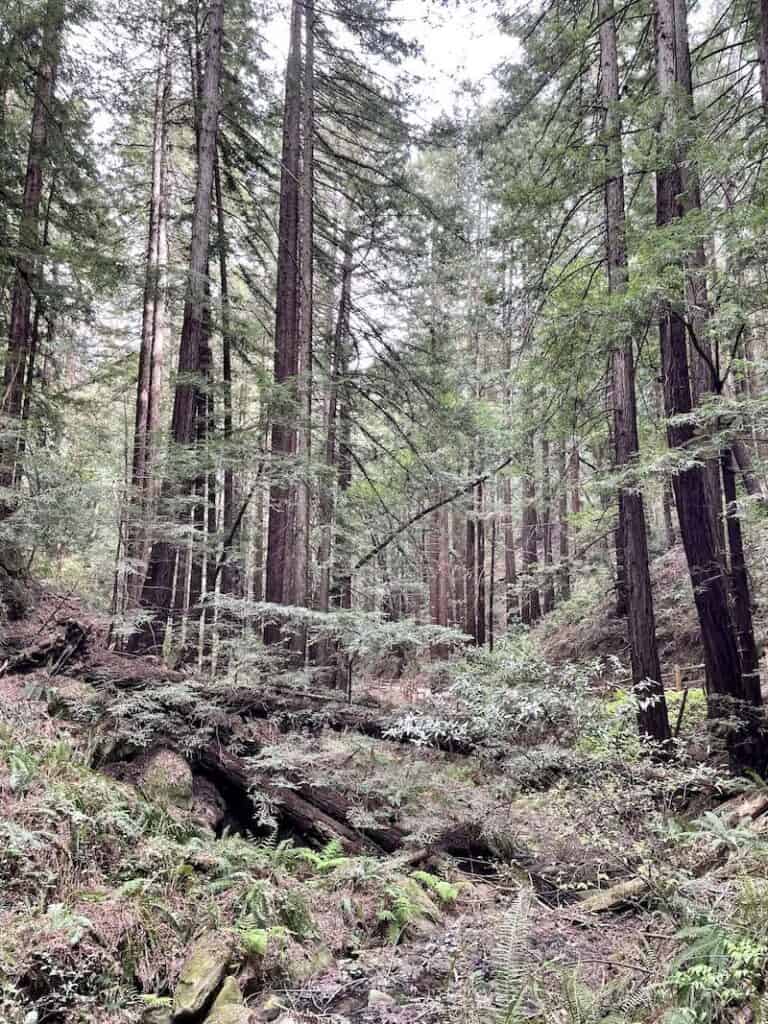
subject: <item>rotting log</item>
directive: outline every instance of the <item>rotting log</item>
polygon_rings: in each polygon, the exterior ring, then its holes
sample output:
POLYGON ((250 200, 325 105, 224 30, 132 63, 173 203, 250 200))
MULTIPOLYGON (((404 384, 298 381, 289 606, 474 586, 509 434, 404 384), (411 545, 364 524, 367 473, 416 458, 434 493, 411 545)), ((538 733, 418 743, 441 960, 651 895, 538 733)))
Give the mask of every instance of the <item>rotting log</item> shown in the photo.
POLYGON ((45 667, 54 675, 61 671, 65 666, 84 647, 90 630, 75 620, 66 620, 63 631, 55 636, 25 649, 6 660, 0 668, 0 675, 23 674, 45 667))
MULTIPOLYGON (((205 694, 209 699, 222 701, 228 712, 240 715, 244 718, 269 718, 275 720, 281 731, 308 729, 313 732, 325 728, 338 732, 356 732, 371 738, 409 744, 417 741, 406 734, 398 734, 396 714, 383 714, 377 705, 351 705, 341 702, 337 698, 304 691, 279 691, 265 688, 257 693, 249 689, 240 688, 225 694, 213 692, 205 694)), ((482 743, 478 741, 446 735, 426 739, 420 738, 418 742, 425 747, 455 754, 466 755, 476 752, 482 743)))
POLYGON ((600 913, 623 909, 637 904, 649 893, 650 887, 648 880, 640 876, 636 876, 618 883, 606 889, 597 890, 586 894, 575 906, 578 910, 594 913, 600 913))
MULTIPOLYGON (((334 794, 333 801, 329 800, 327 792, 315 795, 311 786, 297 788, 281 785, 264 773, 251 771, 246 762, 222 748, 210 745, 194 753, 193 768, 213 781, 226 796, 241 809, 240 818, 248 817, 246 809, 252 802, 251 794, 259 794, 268 801, 272 812, 282 827, 296 833, 304 840, 319 846, 338 836, 347 852, 357 854, 391 852, 373 838, 373 833, 380 830, 359 830, 350 824, 348 817, 351 806, 341 795, 334 794), (321 805, 333 808, 333 814, 329 813, 321 805)), ((256 812, 253 808, 250 813, 253 826, 258 829, 259 824, 256 812)))
MULTIPOLYGON (((251 796, 260 795, 267 800, 280 828, 295 834, 304 841, 317 846, 325 845, 331 838, 338 837, 348 853, 382 855, 394 853, 404 848, 409 837, 408 833, 394 825, 381 825, 357 828, 352 823, 354 805, 343 795, 329 788, 304 784, 294 787, 278 783, 266 773, 252 770, 244 760, 217 746, 209 745, 194 753, 191 758, 193 770, 208 778, 216 784, 230 804, 240 810, 238 816, 245 824, 250 817, 252 829, 259 830, 258 815, 251 796)), ((448 855, 460 860, 490 862, 500 859, 491 842, 484 837, 480 823, 469 822, 451 826, 419 850, 414 850, 415 863, 441 855, 448 855)))

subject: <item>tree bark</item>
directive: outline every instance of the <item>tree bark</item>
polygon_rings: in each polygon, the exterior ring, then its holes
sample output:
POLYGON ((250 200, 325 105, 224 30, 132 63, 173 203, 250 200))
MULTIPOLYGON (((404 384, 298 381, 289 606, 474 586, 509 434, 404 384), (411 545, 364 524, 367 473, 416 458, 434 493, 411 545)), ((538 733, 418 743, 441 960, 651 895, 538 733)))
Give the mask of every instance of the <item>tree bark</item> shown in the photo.
POLYGON ((570 576, 570 556, 568 506, 568 481, 567 448, 564 440, 558 448, 558 487, 559 491, 558 506, 559 548, 558 576, 559 590, 559 598, 560 602, 569 600, 571 595, 570 576))
POLYGON ((128 556, 140 564, 130 575, 127 590, 129 599, 139 601, 143 582, 147 553, 147 522, 157 490, 154 480, 157 436, 159 423, 163 360, 167 339, 166 297, 168 248, 167 233, 168 198, 166 193, 167 161, 167 114, 171 85, 171 73, 169 55, 170 32, 164 25, 158 61, 155 87, 149 217, 141 337, 139 356, 131 480, 132 523, 128 531, 128 556))
POLYGON ((538 564, 538 517, 536 501, 535 462, 535 435, 530 430, 526 436, 525 449, 525 463, 523 475, 523 511, 522 522, 521 621, 527 625, 534 625, 541 617, 541 608, 537 576, 538 564))
MULTIPOLYGON (((35 77, 35 87, 26 170, 19 227, 18 253, 15 262, 7 352, 4 370, 3 393, 0 411, 5 421, 0 449, 0 487, 11 488, 18 484, 17 447, 21 434, 27 363, 29 355, 32 299, 39 264, 40 214, 43 186, 43 171, 48 149, 51 115, 64 21, 64 5, 62 0, 48 0, 44 16, 43 34, 35 77)), ((1 502, 0 518, 5 518, 14 510, 11 502, 1 502)))
POLYGON ((768 118, 768 0, 757 0, 755 5, 757 16, 757 46, 760 71, 760 86, 763 115, 768 118))
MULTIPOLYGON (((299 263, 301 131, 301 0, 293 0, 285 89, 278 236, 277 296, 275 334, 274 379, 278 394, 273 406, 271 438, 271 448, 276 478, 270 489, 265 596, 269 603, 292 605, 295 598, 295 535, 296 487, 285 479, 291 468, 298 441, 295 423, 298 408, 300 272, 299 263)), ((269 622, 264 628, 264 643, 271 644, 279 642, 282 634, 278 625, 269 622)))
POLYGON ((512 484, 511 479, 507 477, 503 482, 504 522, 503 534, 504 538, 506 613, 507 624, 511 624, 518 618, 520 610, 520 601, 517 587, 518 583, 516 560, 514 519, 512 509, 512 484))
MULTIPOLYGON (((190 260, 171 426, 172 441, 184 462, 195 448, 198 437, 200 381, 207 350, 208 288, 208 267, 211 209, 220 102, 221 57, 224 11, 224 0, 211 0, 208 12, 207 57, 200 98, 198 163, 191 235, 190 260)), ((146 578, 141 597, 141 606, 151 614, 131 641, 132 649, 161 644, 165 620, 171 609, 176 564, 177 546, 173 541, 158 537, 153 544, 146 578)), ((193 485, 188 466, 182 466, 181 479, 165 485, 164 496, 170 502, 175 495, 191 494, 193 485)))
POLYGON ((541 446, 542 464, 542 515, 541 530, 544 572, 544 576, 541 591, 541 606, 542 614, 547 614, 554 610, 555 604, 555 594, 553 564, 552 527, 552 500, 550 450, 550 444, 548 438, 542 438, 541 446))
MULTIPOLYGON (((736 716, 739 726, 728 729, 727 740, 732 764, 762 769, 764 758, 763 745, 752 718, 747 713, 748 695, 745 689, 736 637, 729 610, 728 595, 711 514, 702 514, 709 504, 705 471, 698 463, 679 470, 673 481, 680 530, 688 564, 700 626, 708 679, 711 689, 709 697, 711 715, 715 718, 736 716)), ((694 430, 688 419, 692 406, 685 320, 677 304, 666 298, 659 309, 659 327, 669 448, 686 451, 694 439, 694 430)), ((655 0, 656 75, 659 92, 665 105, 660 127, 662 151, 668 152, 680 82, 677 78, 677 62, 674 0, 655 0)), ((673 145, 667 164, 657 170, 657 224, 660 230, 680 219, 683 213, 680 200, 683 187, 673 145)))
POLYGON ((299 256, 300 264, 298 368, 299 429, 297 435, 297 451, 302 460, 300 478, 296 487, 294 521, 294 586, 293 604, 308 607, 310 593, 311 493, 312 355, 314 308, 314 43, 315 22, 314 0, 303 0, 305 41, 303 79, 301 145, 301 170, 299 204, 299 256))
POLYGON ((752 704, 759 706, 761 702, 759 661, 755 642, 750 591, 740 519, 738 511, 736 483, 736 466, 732 451, 725 449, 722 453, 722 473, 726 506, 726 527, 730 559, 730 569, 734 610, 734 620, 738 635, 741 665, 745 691, 752 704))
MULTIPOLYGON (((618 495, 620 549, 616 562, 623 566, 633 683, 637 704, 638 727, 642 736, 660 743, 668 743, 671 737, 657 644, 643 499, 636 482, 628 486, 620 485, 618 495)), ((602 93, 606 155, 605 211, 606 221, 606 259, 609 295, 623 295, 628 285, 621 116, 619 110, 619 73, 613 0, 599 0, 602 93)), ((616 467, 621 473, 628 473, 636 462, 639 454, 633 348, 631 335, 626 334, 617 338, 612 351, 612 382, 614 455, 616 467)))
POLYGON ((228 264, 228 238, 226 229, 218 147, 214 168, 214 184, 216 201, 222 341, 223 431, 225 446, 225 464, 223 476, 222 515, 222 525, 224 533, 223 554, 220 589, 222 594, 239 596, 242 592, 243 567, 240 552, 240 528, 235 523, 235 476, 233 466, 234 454, 232 448, 234 438, 232 360, 232 331, 230 309, 228 264))

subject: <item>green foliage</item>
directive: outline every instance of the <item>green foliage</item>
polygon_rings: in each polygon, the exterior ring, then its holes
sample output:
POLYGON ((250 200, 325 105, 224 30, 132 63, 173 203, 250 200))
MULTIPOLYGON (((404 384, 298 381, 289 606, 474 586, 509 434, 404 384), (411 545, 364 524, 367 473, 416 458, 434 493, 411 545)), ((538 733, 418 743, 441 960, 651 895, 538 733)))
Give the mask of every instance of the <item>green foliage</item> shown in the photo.
POLYGON ((428 890, 436 895, 441 903, 449 906, 455 902, 459 895, 460 891, 460 885, 453 884, 427 871, 414 871, 411 876, 421 884, 428 890))
POLYGON ((669 1018, 669 1022, 686 1020, 694 1024, 708 1024, 720 1020, 727 1007, 746 1003, 761 990, 768 960, 768 946, 749 937, 730 934, 718 923, 683 929, 677 937, 685 942, 684 950, 676 959, 677 966, 670 975, 668 985, 679 1006, 669 1018))
POLYGON ((525 1018, 523 1011, 523 1002, 531 981, 528 941, 530 894, 521 888, 512 906, 505 916, 494 951, 494 985, 498 1024, 521 1024, 525 1018))

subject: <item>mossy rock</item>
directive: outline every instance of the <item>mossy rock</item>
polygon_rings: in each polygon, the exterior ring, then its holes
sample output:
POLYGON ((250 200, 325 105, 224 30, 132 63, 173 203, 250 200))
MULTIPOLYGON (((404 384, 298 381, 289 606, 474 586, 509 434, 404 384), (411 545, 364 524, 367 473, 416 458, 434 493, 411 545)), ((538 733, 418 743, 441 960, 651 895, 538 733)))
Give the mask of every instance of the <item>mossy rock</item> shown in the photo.
POLYGON ((253 1019, 251 1011, 244 1005, 239 985, 234 977, 230 976, 225 980, 219 993, 214 1002, 210 1012, 205 1020, 205 1024, 249 1024, 253 1019))
POLYGON ((167 808, 177 808, 185 811, 191 809, 193 798, 193 777, 189 765, 181 755, 167 749, 161 748, 149 752, 138 760, 136 767, 138 772, 137 785, 147 799, 158 803, 167 808))
POLYGON ((234 937, 229 933, 218 931, 205 934, 194 943, 182 967, 173 998, 173 1020, 178 1022, 193 1020, 201 1014, 219 988, 232 958, 234 949, 234 937))
POLYGON ((167 998, 151 995, 142 997, 142 1001, 145 1005, 141 1018, 140 1024, 171 1024, 172 1020, 172 1001, 167 998))

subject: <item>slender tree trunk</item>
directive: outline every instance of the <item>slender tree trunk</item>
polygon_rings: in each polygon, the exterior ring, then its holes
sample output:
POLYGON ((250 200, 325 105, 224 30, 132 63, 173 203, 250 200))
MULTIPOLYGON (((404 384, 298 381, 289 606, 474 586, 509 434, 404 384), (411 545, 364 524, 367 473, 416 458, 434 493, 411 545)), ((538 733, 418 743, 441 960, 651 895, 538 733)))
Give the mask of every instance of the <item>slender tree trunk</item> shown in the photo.
MULTIPOLYGON (((17 448, 21 432, 27 364, 31 337, 31 307, 39 263, 40 231, 40 210, 43 188, 43 170, 48 148, 51 113, 64 19, 64 6, 62 0, 48 0, 44 17, 43 33, 35 79, 35 90, 19 229, 18 253, 15 261, 7 351, 4 371, 3 392, 0 412, 5 421, 0 449, 0 487, 11 488, 18 482, 17 465, 17 448)), ((6 518, 13 510, 12 503, 2 502, 0 506, 0 518, 6 518)), ((13 568, 5 557, 6 568, 13 568)))
POLYGON ((568 507, 568 471, 567 448, 564 440, 558 448, 558 495, 559 555, 558 571, 559 591, 559 598, 561 602, 569 600, 571 595, 570 576, 570 557, 568 507))
POLYGON ((470 498, 470 503, 467 511, 465 531, 465 584, 464 588, 465 600, 465 621, 464 630, 466 634, 472 638, 474 643, 478 644, 477 605, 477 539, 476 535, 477 527, 474 504, 474 490, 470 498))
POLYGON ((475 506, 476 522, 475 537, 476 547, 475 556, 476 578, 476 638, 478 646, 483 646, 486 641, 486 558, 485 519, 484 494, 484 486, 481 481, 475 489, 475 506))
POLYGON ((516 561, 514 517, 512 510, 512 484, 511 479, 505 477, 503 485, 504 521, 503 532, 504 536, 506 619, 508 625, 518 618, 520 611, 520 602, 517 588, 518 584, 516 561))
POLYGON ((571 450, 569 465, 571 505, 571 515, 569 521, 570 534, 572 542, 572 559, 578 559, 579 553, 577 546, 577 538, 580 531, 580 526, 578 520, 582 510, 581 493, 581 461, 578 441, 574 439, 571 450))
POLYGON ((490 563, 489 593, 488 612, 488 639, 489 649, 493 652, 495 639, 495 584, 496 562, 497 532, 497 517, 494 512, 491 522, 491 540, 490 563))
MULTIPOLYGON (((339 437, 338 462, 338 492, 342 502, 352 483, 351 431, 352 427, 351 389, 348 381, 350 369, 348 348, 345 344, 339 391, 339 437)), ((352 609, 352 554, 347 525, 343 517, 337 514, 336 526, 337 534, 336 540, 335 577, 334 589, 337 607, 344 609, 352 609)))
MULTIPOLYGON (((202 84, 197 176, 191 233, 190 260, 171 426, 171 438, 185 462, 196 446, 199 424, 200 375, 205 369, 207 324, 208 264, 212 196, 220 103, 221 55, 224 12, 224 0, 211 0, 208 12, 207 54, 204 78, 202 84)), ((142 606, 153 613, 131 641, 133 649, 161 643, 165 619, 170 611, 175 577, 178 591, 184 574, 176 570, 177 545, 168 539, 158 538, 153 544, 141 599, 142 606)), ((181 480, 165 485, 164 496, 171 502, 175 495, 190 495, 194 483, 187 466, 181 469, 181 480)))
POLYGON ((346 369, 350 320, 353 248, 351 231, 347 229, 342 243, 343 253, 338 310, 329 348, 328 359, 328 388, 325 448, 325 470, 321 483, 318 513, 320 542, 318 555, 319 571, 319 607, 321 611, 329 612, 333 572, 334 540, 336 529, 336 492, 339 485, 338 457, 339 453, 339 418, 340 388, 344 385, 342 374, 346 369))
POLYGON ((742 672, 745 690, 751 703, 758 707, 761 703, 759 660, 755 643, 750 592, 740 518, 738 512, 736 481, 737 468, 731 451, 727 449, 722 452, 722 468, 726 508, 726 526, 729 550, 735 625, 738 633, 742 672))
MULTIPOLYGON (((296 528, 297 487, 285 480, 297 450, 298 375, 300 368, 300 285, 299 244, 301 137, 301 0, 293 0, 289 50, 286 74, 278 237, 277 298, 275 337, 274 378, 279 394, 273 406, 271 447, 277 478, 270 489, 266 571, 266 599, 269 603, 291 605, 295 600, 296 528)), ((270 644, 280 641, 281 633, 278 625, 269 622, 264 631, 264 642, 270 644)))
MULTIPOLYGON (((305 45, 303 70, 301 168, 299 203, 299 256, 300 262, 298 384, 299 391, 300 423, 297 438, 297 451, 302 459, 301 479, 296 486, 294 556, 294 604, 308 607, 310 593, 311 491, 312 355, 314 308, 314 41, 315 22, 314 0, 303 0, 305 45)), ((304 647, 304 637, 297 637, 294 646, 304 647)))
MULTIPOLYGON (((689 569, 700 626, 708 677, 711 688, 709 696, 712 717, 737 718, 740 726, 729 729, 728 744, 732 762, 738 766, 762 767, 763 753, 753 722, 745 712, 749 699, 742 676, 738 645, 729 610, 728 591, 722 568, 712 516, 700 514, 708 505, 706 473, 700 465, 690 465, 678 471, 673 483, 681 534, 689 569)), ((661 308, 659 327, 669 448, 686 451, 694 440, 694 430, 689 421, 679 419, 690 415, 692 404, 685 321, 678 306, 668 299, 661 308)), ((662 151, 668 151, 680 85, 676 76, 677 64, 674 0, 655 0, 656 71, 659 92, 665 104, 661 125, 662 151)), ((678 221, 683 213, 680 200, 684 188, 674 154, 668 164, 657 171, 657 226, 663 228, 678 221)))
POLYGON ((157 458, 155 449, 159 427, 162 369, 167 336, 166 298, 167 280, 167 223, 168 201, 166 193, 167 163, 167 114, 171 85, 169 53, 169 30, 164 28, 157 69, 154 105, 151 179, 141 338, 139 357, 131 481, 132 522, 128 531, 128 556, 139 564, 128 579, 128 596, 135 602, 140 598, 148 549, 147 538, 147 522, 157 490, 154 477, 157 458))
POLYGON ((462 543, 465 532, 462 511, 460 505, 453 505, 451 509, 451 540, 452 562, 452 591, 453 595, 452 616, 453 624, 458 627, 465 628, 466 610, 466 567, 462 543))
POLYGON ((757 18, 757 46, 760 71, 760 82, 761 98, 764 116, 768 117, 768 0, 756 0, 755 7, 757 18))
POLYGON ((525 451, 525 466, 523 480, 522 557, 522 566, 521 621, 527 625, 534 625, 541 617, 541 608, 537 576, 538 566, 538 517, 536 501, 535 460, 535 435, 530 431, 526 436, 525 451))
POLYGON ((438 578, 436 595, 438 614, 437 623, 442 626, 448 626, 450 622, 450 581, 451 577, 450 554, 450 527, 449 510, 447 506, 443 506, 439 511, 438 529, 439 535, 439 543, 437 573, 438 578))
MULTIPOLYGON (((619 487, 620 556, 617 561, 624 569, 633 684, 637 700, 638 725, 641 735, 665 744, 671 736, 657 645, 643 498, 638 486, 619 487)), ((601 88, 605 110, 606 178, 605 194, 608 286, 610 294, 624 294, 628 284, 621 120, 619 109, 619 74, 613 0, 600 0, 601 88)), ((637 459, 639 451, 632 338, 627 335, 617 339, 612 356, 613 429, 616 467, 622 473, 629 471, 637 459)))
POLYGON ((232 380, 232 331, 230 309, 228 265, 227 259, 229 246, 226 230, 218 148, 214 169, 214 180, 217 220, 220 296, 221 306, 223 411, 223 434, 225 445, 225 464, 223 476, 222 525, 224 537, 220 589, 222 594, 237 595, 242 592, 242 560, 239 554, 241 528, 236 524, 235 495, 235 479, 232 448, 234 435, 232 380))
POLYGON ((541 592, 541 604, 542 614, 547 614, 554 610, 555 604, 555 594, 553 564, 552 492, 551 483, 550 446, 548 439, 542 438, 541 446, 542 460, 542 516, 541 529, 544 571, 544 577, 541 592))

